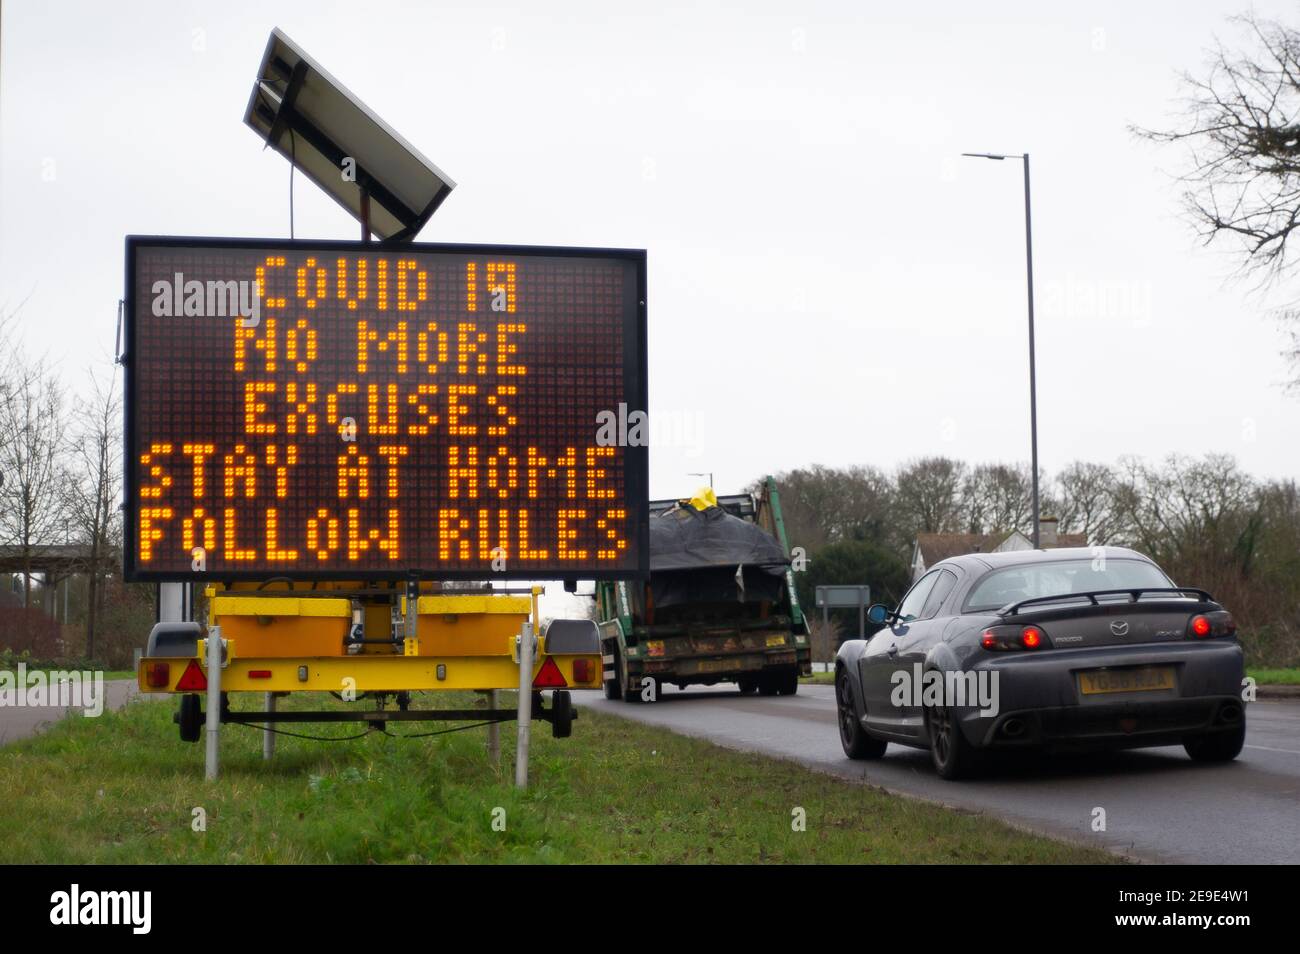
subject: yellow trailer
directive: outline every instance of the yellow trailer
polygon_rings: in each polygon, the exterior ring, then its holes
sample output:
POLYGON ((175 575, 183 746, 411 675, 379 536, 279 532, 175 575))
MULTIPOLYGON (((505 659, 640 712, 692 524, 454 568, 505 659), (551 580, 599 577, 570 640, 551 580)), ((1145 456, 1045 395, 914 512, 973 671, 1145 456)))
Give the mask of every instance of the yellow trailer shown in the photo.
POLYGON ((550 722, 555 737, 568 737, 575 714, 569 690, 601 688, 603 678, 598 633, 593 621, 555 619, 537 638, 539 587, 509 590, 455 589, 432 583, 391 584, 319 582, 314 585, 285 582, 208 585, 209 624, 205 631, 197 622, 156 624, 137 672, 141 692, 179 694, 181 701, 176 719, 183 741, 199 741, 205 723, 212 729, 213 702, 203 711, 202 695, 219 698, 217 720, 267 726, 279 722, 362 722, 381 730, 390 721, 443 720, 493 723, 523 717, 523 709, 487 709, 413 708, 410 694, 416 691, 521 689, 529 685, 528 716, 550 722), (275 709, 274 698, 294 692, 332 692, 345 702, 370 703, 358 708, 312 711, 275 709), (230 692, 264 693, 267 705, 263 711, 235 710, 228 705, 230 692), (532 678, 524 681, 521 666, 526 666, 532 678), (548 707, 541 692, 551 693, 548 707))

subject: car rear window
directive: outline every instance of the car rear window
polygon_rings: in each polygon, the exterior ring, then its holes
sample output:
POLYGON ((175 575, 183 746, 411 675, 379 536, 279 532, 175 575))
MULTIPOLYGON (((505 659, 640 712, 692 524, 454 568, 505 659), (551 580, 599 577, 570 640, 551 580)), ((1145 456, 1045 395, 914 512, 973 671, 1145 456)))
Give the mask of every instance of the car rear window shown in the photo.
POLYGON ((1138 560, 1097 558, 1021 565, 992 571, 975 585, 967 599, 965 606, 967 612, 997 609, 1008 604, 1034 598, 1083 593, 1105 590, 1173 586, 1172 582, 1153 564, 1138 560))

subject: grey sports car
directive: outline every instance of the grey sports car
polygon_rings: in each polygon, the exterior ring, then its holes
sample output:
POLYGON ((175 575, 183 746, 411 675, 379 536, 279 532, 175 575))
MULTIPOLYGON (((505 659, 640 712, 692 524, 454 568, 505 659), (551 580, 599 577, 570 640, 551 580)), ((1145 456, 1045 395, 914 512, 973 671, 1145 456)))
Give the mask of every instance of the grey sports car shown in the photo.
POLYGON ((881 758, 890 742, 929 749, 938 774, 951 780, 971 773, 989 750, 1140 747, 1181 744, 1196 761, 1226 761, 1237 757, 1245 741, 1244 660, 1232 616, 1203 590, 1176 586, 1152 560, 1124 548, 1078 548, 961 555, 939 562, 915 583, 896 609, 872 605, 868 618, 884 627, 867 639, 845 641, 836 658, 836 694, 841 742, 850 759, 881 758))

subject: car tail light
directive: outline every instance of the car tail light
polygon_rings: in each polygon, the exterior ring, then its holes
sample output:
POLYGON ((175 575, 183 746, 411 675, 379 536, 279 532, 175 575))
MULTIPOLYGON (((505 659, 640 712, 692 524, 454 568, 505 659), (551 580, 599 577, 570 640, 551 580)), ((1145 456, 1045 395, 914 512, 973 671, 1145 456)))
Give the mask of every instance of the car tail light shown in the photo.
POLYGON ((151 688, 166 688, 170 682, 170 667, 168 663, 162 662, 150 662, 145 664, 145 681, 147 686, 151 688))
POLYGON ((1032 651, 1051 647, 1051 643, 1045 632, 1038 626, 1030 625, 1021 627, 1012 625, 997 625, 984 630, 981 636, 981 646, 987 651, 1032 651))
POLYGON ((1189 621, 1187 632, 1187 637, 1199 639, 1227 637, 1235 636, 1236 630, 1235 621, 1230 613, 1224 610, 1217 610, 1211 612, 1194 616, 1189 621))
POLYGON ((567 683, 554 658, 548 656, 534 679, 533 685, 534 689, 553 688, 566 688, 567 683))

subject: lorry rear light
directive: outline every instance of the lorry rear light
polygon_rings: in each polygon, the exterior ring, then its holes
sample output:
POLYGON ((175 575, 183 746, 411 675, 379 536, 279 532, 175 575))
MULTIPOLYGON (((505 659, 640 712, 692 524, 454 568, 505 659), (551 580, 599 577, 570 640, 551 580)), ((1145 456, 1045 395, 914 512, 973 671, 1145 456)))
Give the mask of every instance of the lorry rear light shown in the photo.
POLYGON ((206 676, 196 659, 191 659, 176 685, 176 691, 185 692, 195 692, 207 690, 207 683, 206 676))
POLYGON ((247 675, 251 679, 270 679, 272 674, 270 670, 250 670, 247 675))
POLYGON ((168 663, 162 662, 150 662, 145 664, 145 677, 146 685, 151 688, 166 688, 170 682, 170 667, 168 663))
POLYGON ((573 664, 573 669, 574 681, 580 683, 584 683, 592 681, 594 677, 594 666, 590 659, 576 659, 573 664))
POLYGON ((553 688, 564 688, 568 685, 554 658, 548 656, 534 679, 533 685, 534 689, 553 688))

